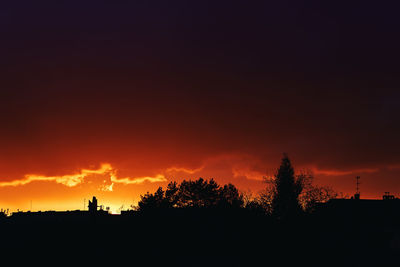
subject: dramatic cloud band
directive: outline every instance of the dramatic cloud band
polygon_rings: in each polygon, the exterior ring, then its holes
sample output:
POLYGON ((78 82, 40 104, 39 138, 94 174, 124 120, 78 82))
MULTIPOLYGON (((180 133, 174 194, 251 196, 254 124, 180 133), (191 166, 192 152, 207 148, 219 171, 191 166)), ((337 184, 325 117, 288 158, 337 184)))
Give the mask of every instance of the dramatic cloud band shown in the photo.
MULTIPOLYGON (((28 184, 37 181, 55 182, 64 185, 68 187, 73 187, 83 183, 88 176, 96 174, 109 176, 111 183, 128 184, 140 184, 147 181, 152 183, 157 182, 163 182, 167 181, 163 175, 158 175, 154 177, 138 177, 132 178, 128 177, 122 178, 118 178, 116 175, 117 171, 108 163, 103 163, 99 169, 95 170, 86 169, 82 169, 79 173, 71 175, 55 176, 45 176, 30 174, 25 175, 24 179, 10 181, 4 182, 0 182, 0 187, 13 186, 20 186, 28 184)), ((112 184, 108 187, 108 190, 112 191, 112 184)))

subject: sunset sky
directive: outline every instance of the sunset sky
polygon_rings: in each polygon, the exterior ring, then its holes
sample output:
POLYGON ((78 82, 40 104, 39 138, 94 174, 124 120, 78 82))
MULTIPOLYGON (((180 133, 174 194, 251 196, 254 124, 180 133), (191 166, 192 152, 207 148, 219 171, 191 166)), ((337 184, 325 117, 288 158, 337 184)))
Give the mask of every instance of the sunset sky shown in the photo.
POLYGON ((221 184, 231 182, 245 192, 250 190, 255 194, 264 187, 261 177, 272 175, 278 167, 283 153, 288 153, 297 171, 312 171, 318 184, 331 186, 337 191, 352 195, 355 190, 355 176, 361 176, 361 197, 380 198, 386 190, 400 197, 400 67, 399 9, 394 4, 371 1, 282 1, 100 1, 9 1, 0 5, 0 208, 44 210, 84 209, 84 201, 96 195, 101 203, 115 211, 124 204, 124 210, 140 199, 139 195, 175 180, 205 178, 214 178, 221 184))

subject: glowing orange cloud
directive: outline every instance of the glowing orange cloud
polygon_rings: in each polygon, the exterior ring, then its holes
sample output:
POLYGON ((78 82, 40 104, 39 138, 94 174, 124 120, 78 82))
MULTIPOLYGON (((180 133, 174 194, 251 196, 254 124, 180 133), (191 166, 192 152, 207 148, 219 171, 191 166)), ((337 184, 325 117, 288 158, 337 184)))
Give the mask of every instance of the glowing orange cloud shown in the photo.
POLYGON ((21 179, 10 181, 0 182, 0 187, 13 186, 18 186, 25 185, 32 182, 39 181, 44 181, 55 182, 69 187, 73 187, 83 183, 86 177, 94 174, 109 175, 111 181, 111 185, 103 185, 100 190, 107 191, 112 191, 114 183, 127 184, 140 184, 146 181, 151 182, 163 182, 167 181, 164 175, 160 174, 154 177, 140 177, 132 178, 128 177, 122 178, 118 178, 116 174, 116 170, 108 163, 103 163, 99 169, 95 170, 83 169, 78 173, 70 175, 56 176, 45 176, 33 174, 29 174, 25 175, 23 179, 21 179))
POLYGON ((249 168, 245 168, 233 167, 232 169, 233 177, 240 177, 242 176, 252 180, 261 181, 263 180, 265 175, 257 171, 252 170, 249 168))
POLYGON ((147 181, 152 183, 157 182, 166 182, 167 180, 164 175, 160 174, 159 174, 154 177, 145 177, 127 178, 118 178, 112 175, 111 177, 111 181, 115 183, 128 184, 140 184, 147 181))
POLYGON ((92 174, 104 174, 112 169, 109 164, 102 164, 100 168, 96 170, 82 169, 80 173, 75 174, 71 175, 55 176, 45 176, 33 174, 29 174, 25 175, 23 179, 16 180, 3 182, 0 182, 0 187, 9 186, 18 186, 27 184, 36 181, 53 181, 57 183, 62 184, 69 187, 74 187, 83 182, 85 177, 92 174))
POLYGON ((194 169, 192 169, 180 167, 171 167, 166 169, 165 172, 184 172, 189 174, 193 174, 198 172, 204 169, 204 166, 194 169))
MULTIPOLYGON (((113 183, 126 184, 124 185, 135 184, 140 184, 146 182, 146 181, 151 183, 158 182, 167 182, 167 180, 164 174, 156 174, 158 175, 152 177, 150 176, 141 177, 129 178, 130 177, 122 178, 118 178, 116 175, 116 171, 111 169, 109 170, 110 174, 110 178, 112 183, 108 188, 104 188, 105 191, 112 191, 112 189, 113 183)), ((192 174, 196 173, 202 170, 204 168, 202 167, 195 169, 191 169, 180 167, 169 167, 171 168, 167 168, 164 172, 166 173, 177 172, 182 172, 192 174)))

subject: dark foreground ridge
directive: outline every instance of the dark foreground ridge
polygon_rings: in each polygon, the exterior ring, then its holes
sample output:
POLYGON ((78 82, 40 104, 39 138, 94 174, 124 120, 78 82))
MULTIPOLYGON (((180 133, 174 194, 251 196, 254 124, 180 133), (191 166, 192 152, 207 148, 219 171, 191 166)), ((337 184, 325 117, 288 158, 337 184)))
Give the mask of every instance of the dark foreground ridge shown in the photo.
POLYGON ((295 218, 283 221, 270 216, 246 209, 214 208, 194 208, 159 210, 143 212, 125 212, 120 215, 112 215, 102 211, 38 212, 16 213, 9 217, 0 219, 2 238, 0 251, 6 255, 25 255, 12 258, 15 263, 22 261, 58 263, 76 262, 92 264, 121 264, 157 266, 240 266, 302 264, 309 266, 323 266, 334 263, 339 266, 380 265, 397 261, 397 256, 400 251, 400 200, 396 199, 373 200, 351 199, 335 199, 319 206, 313 213, 300 215, 295 218))

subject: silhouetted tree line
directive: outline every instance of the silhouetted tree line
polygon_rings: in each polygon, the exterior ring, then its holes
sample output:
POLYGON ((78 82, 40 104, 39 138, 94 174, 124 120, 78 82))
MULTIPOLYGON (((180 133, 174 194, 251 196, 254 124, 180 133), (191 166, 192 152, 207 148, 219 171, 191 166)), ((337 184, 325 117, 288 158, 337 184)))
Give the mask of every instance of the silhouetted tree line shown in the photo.
POLYGON ((243 195, 239 193, 239 190, 232 184, 221 186, 216 183, 214 179, 206 180, 200 178, 196 180, 183 181, 179 184, 175 182, 170 182, 165 190, 160 186, 155 193, 146 193, 141 199, 138 204, 138 210, 142 211, 158 209, 185 208, 210 208, 214 207, 225 208, 242 208, 244 203, 243 195))
POLYGON ((256 197, 240 193, 238 189, 232 184, 228 184, 221 186, 216 183, 214 179, 208 180, 201 178, 197 180, 184 180, 179 184, 176 182, 170 182, 165 190, 160 186, 155 193, 147 193, 141 197, 136 210, 141 211, 180 208, 241 208, 260 213, 268 214, 280 219, 287 219, 304 213, 313 211, 317 203, 325 202, 334 197, 338 194, 328 187, 321 187, 313 185, 313 175, 304 173, 296 175, 288 156, 284 154, 281 164, 274 177, 269 178, 265 178, 266 186, 265 190, 256 197))

